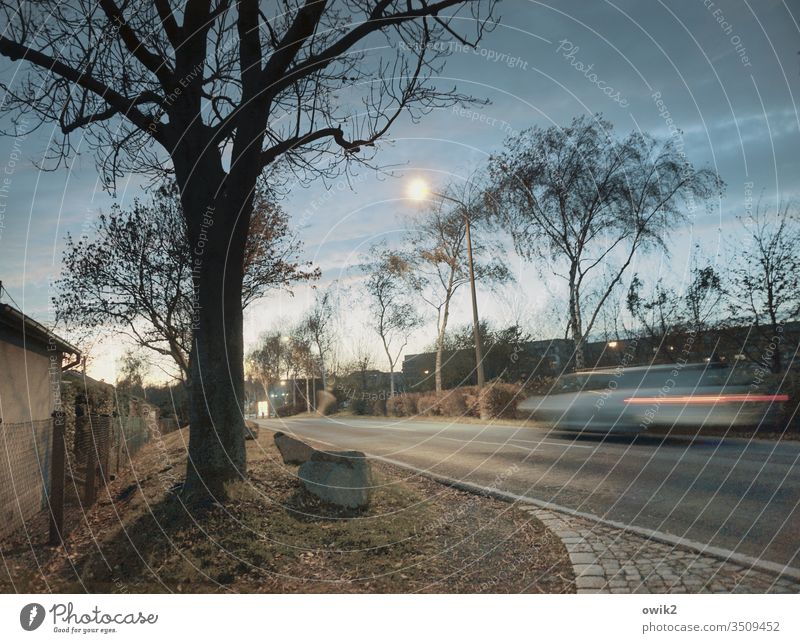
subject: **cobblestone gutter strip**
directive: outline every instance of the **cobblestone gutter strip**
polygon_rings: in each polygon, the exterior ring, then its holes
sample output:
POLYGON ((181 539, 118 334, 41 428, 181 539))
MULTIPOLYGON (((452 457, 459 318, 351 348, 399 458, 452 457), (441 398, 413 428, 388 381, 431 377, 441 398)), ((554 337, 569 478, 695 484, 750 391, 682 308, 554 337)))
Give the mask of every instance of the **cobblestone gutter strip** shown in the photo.
POLYGON ((576 586, 579 593, 696 593, 700 592, 777 593, 800 593, 800 570, 654 530, 628 525, 557 505, 494 488, 468 483, 430 472, 390 458, 374 457, 379 460, 408 469, 452 487, 509 501, 530 505, 527 509, 560 537, 566 546, 575 570, 576 586))
POLYGON ((526 510, 539 519, 564 542, 574 568, 577 593, 797 593, 800 589, 800 584, 793 580, 716 557, 697 553, 683 548, 646 540, 642 537, 584 519, 530 506, 526 510))

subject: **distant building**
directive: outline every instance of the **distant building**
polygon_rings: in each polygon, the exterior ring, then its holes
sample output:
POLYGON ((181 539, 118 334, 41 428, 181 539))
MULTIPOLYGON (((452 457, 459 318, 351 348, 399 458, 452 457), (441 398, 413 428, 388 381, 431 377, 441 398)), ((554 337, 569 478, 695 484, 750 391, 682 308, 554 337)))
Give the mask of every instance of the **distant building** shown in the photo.
MULTIPOLYGON (((642 336, 587 342, 584 346, 584 361, 586 368, 605 367, 619 365, 639 365, 716 360, 737 363, 748 368, 769 368, 769 357, 773 351, 779 351, 783 368, 800 367, 797 354, 800 343, 800 322, 793 321, 783 324, 773 340, 757 334, 750 326, 730 326, 693 333, 678 331, 663 337, 642 336)), ((522 382, 538 377, 555 376, 573 369, 574 357, 574 342, 570 339, 552 339, 521 343, 517 346, 492 346, 484 350, 484 369, 487 380, 500 378, 505 381, 522 382)), ((443 351, 442 370, 443 387, 447 389, 476 383, 474 348, 443 351)), ((402 370, 408 390, 426 390, 434 387, 435 351, 405 355, 402 370)))
POLYGON ((644 336, 613 340, 589 342, 585 348, 585 361, 588 366, 599 367, 623 364, 634 365, 678 363, 682 361, 695 362, 709 360, 738 363, 749 368, 769 368, 773 353, 779 353, 783 370, 800 365, 797 359, 798 346, 800 346, 800 322, 792 321, 784 324, 774 333, 759 334, 750 326, 734 325, 705 330, 698 333, 679 331, 660 337, 644 336))
MULTIPOLYGON (((536 376, 557 375, 563 371, 572 358, 574 343, 570 340, 558 339, 525 342, 515 345, 498 345, 490 346, 484 350, 484 370, 487 380, 499 378, 508 381, 524 381, 536 376)), ((464 385, 472 385, 476 383, 475 363, 475 352, 471 347, 457 350, 444 350, 442 358, 442 375, 444 388, 451 388, 464 385)), ((405 355, 402 367, 402 373, 408 390, 423 390, 433 388, 436 352, 405 355)))

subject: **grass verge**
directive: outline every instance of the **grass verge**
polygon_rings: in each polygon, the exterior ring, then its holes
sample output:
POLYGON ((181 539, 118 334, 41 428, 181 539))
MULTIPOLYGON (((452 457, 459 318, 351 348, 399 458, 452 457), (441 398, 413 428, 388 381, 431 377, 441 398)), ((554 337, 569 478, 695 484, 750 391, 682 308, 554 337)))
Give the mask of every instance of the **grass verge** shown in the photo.
POLYGON ((574 591, 573 571, 563 544, 536 519, 509 503, 452 489, 383 463, 373 462, 375 486, 371 507, 362 513, 345 513, 323 505, 304 491, 296 476, 297 468, 283 465, 272 441, 272 432, 262 431, 259 440, 248 442, 249 480, 230 486, 230 501, 196 512, 185 509, 174 490, 185 465, 185 432, 179 431, 146 446, 136 459, 133 469, 113 482, 70 535, 64 547, 53 548, 43 545, 43 537, 3 547, 0 586, 2 592, 273 592, 286 593, 315 592, 536 592, 557 593, 574 591))

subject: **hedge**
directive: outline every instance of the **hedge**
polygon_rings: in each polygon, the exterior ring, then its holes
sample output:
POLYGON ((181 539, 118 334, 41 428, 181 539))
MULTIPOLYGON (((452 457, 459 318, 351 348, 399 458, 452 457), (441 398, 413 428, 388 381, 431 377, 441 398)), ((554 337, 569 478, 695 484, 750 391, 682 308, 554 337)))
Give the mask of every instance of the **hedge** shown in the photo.
POLYGON ((517 406, 520 400, 524 398, 520 386, 516 385, 496 382, 487 385, 481 390, 479 398, 480 414, 483 419, 507 418, 515 418, 517 406))

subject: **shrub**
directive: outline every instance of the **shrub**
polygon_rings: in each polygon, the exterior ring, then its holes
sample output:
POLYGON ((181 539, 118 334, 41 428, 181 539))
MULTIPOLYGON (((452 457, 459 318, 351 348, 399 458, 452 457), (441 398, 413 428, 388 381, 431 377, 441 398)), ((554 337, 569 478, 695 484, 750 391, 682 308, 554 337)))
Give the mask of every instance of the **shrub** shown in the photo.
POLYGON ((339 410, 339 400, 335 394, 327 390, 318 390, 316 395, 317 403, 316 407, 318 412, 323 415, 331 415, 337 413, 339 410))
POLYGON ((480 401, 479 397, 477 393, 465 394, 466 415, 472 417, 480 417, 480 401))
POLYGON ((478 390, 476 386, 464 386, 457 389, 462 395, 463 397, 465 409, 463 414, 470 417, 480 417, 480 402, 478 394, 478 390))
POLYGON ((425 395, 419 397, 417 401, 417 410, 420 415, 430 416, 439 415, 440 411, 438 404, 439 401, 436 395, 425 395))
POLYGON ((520 386, 509 384, 494 382, 485 386, 481 392, 479 401, 481 417, 488 419, 497 418, 512 418, 516 417, 516 408, 518 403, 522 397, 520 386))
POLYGON ((400 417, 404 416, 404 406, 401 399, 401 396, 397 395, 389 398, 386 403, 387 414, 391 416, 400 417))
POLYGON ((543 375, 538 375, 531 378, 525 385, 525 391, 530 395, 547 395, 553 393, 553 388, 557 379, 556 377, 543 375))
POLYGON ((401 393, 390 398, 386 401, 387 413, 397 417, 404 417, 416 415, 418 411, 418 402, 420 395, 416 393, 401 393))
POLYGON ((373 415, 383 416, 387 416, 387 400, 380 396, 372 402, 372 407, 371 407, 373 415))
POLYGON ((278 407, 275 410, 276 415, 279 417, 286 417, 298 414, 306 411, 306 406, 300 403, 296 404, 289 403, 278 407))
POLYGON ((403 403, 406 411, 406 415, 410 416, 417 415, 419 411, 419 399, 423 396, 418 393, 406 393, 402 396, 404 401, 403 403))
POLYGON ((467 415, 467 405, 463 389, 454 389, 449 391, 445 391, 439 399, 438 404, 439 411, 443 416, 460 417, 467 415))
POLYGON ((362 396, 355 398, 351 401, 350 407, 354 415, 367 415, 372 409, 372 405, 369 400, 362 396))

